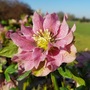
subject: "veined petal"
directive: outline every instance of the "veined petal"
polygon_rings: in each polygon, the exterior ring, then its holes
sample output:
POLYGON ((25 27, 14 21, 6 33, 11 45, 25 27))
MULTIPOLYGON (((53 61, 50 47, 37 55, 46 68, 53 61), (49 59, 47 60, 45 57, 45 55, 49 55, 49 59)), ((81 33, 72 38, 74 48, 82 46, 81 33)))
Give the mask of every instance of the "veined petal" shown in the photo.
POLYGON ((29 60, 27 61, 22 61, 24 69, 26 70, 24 71, 28 71, 33 69, 35 65, 33 60, 29 60))
POLYGON ((14 55, 15 56, 11 59, 15 62, 18 62, 18 67, 20 68, 21 67, 25 69, 25 71, 31 70, 35 65, 32 55, 32 52, 28 51, 22 51, 21 53, 14 55))
POLYGON ((51 71, 49 68, 45 67, 45 61, 43 61, 43 63, 42 61, 37 69, 34 68, 32 71, 32 74, 36 76, 44 76, 48 75, 51 71))
POLYGON ((68 63, 69 63, 75 60, 76 56, 76 52, 77 52, 76 48, 73 44, 71 45, 69 46, 71 47, 65 47, 67 48, 60 51, 62 52, 60 52, 62 56, 63 60, 63 62, 68 63))
POLYGON ((33 40, 32 41, 28 40, 24 37, 20 35, 17 33, 12 33, 10 36, 14 43, 18 46, 24 50, 29 51, 33 49, 34 47, 35 49, 35 44, 33 40))
POLYGON ((44 61, 46 56, 46 53, 43 52, 42 49, 38 48, 35 48, 32 54, 35 66, 36 70, 37 69, 41 61, 44 61))
POLYGON ((62 23, 59 29, 59 32, 57 36, 59 39, 64 39, 62 38, 66 37, 67 33, 68 35, 69 28, 65 18, 65 15, 62 23))
POLYGON ((66 45, 70 44, 73 40, 73 35, 72 31, 70 31, 65 38, 61 39, 62 40, 57 40, 56 45, 59 47, 63 47, 64 49, 65 45, 66 45))
POLYGON ((32 28, 31 27, 27 27, 22 24, 21 26, 21 30, 22 34, 26 37, 32 37, 33 33, 32 28))
POLYGON ((47 29, 55 35, 56 35, 59 29, 60 23, 60 22, 58 18, 57 14, 53 13, 54 14, 50 14, 46 15, 43 25, 45 31, 47 29))
POLYGON ((43 30, 43 20, 44 20, 42 16, 41 16, 36 12, 35 11, 33 18, 33 32, 36 33, 37 33, 37 31, 41 30, 39 29, 43 30))
POLYGON ((56 59, 48 55, 47 57, 46 66, 47 68, 51 70, 51 72, 56 70, 58 67, 56 59))
POLYGON ((22 51, 22 52, 15 55, 14 56, 12 59, 12 60, 17 62, 25 60, 25 61, 30 60, 32 60, 32 52, 28 51, 22 51))
POLYGON ((56 59, 54 61, 55 66, 59 67, 62 63, 62 56, 60 52, 62 51, 60 51, 57 55, 52 58, 56 59))

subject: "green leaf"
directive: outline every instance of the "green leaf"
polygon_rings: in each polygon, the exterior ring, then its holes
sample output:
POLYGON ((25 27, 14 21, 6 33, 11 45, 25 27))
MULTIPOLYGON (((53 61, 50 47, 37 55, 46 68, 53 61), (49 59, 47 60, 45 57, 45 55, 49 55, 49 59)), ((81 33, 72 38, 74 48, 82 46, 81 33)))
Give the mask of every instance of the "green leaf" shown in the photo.
POLYGON ((17 71, 17 65, 15 64, 13 64, 8 67, 7 68, 4 73, 5 75, 6 80, 9 81, 10 81, 10 74, 11 74, 17 71))
POLYGON ((59 73, 65 78, 69 78, 74 80, 80 85, 85 85, 85 81, 80 77, 78 77, 74 75, 73 75, 71 71, 65 68, 65 72, 61 67, 59 68, 58 69, 59 73))
POLYGON ((85 85, 85 82, 82 78, 78 77, 77 77, 73 75, 73 78, 72 79, 76 81, 79 85, 85 85))
POLYGON ((0 56, 3 56, 11 58, 15 53, 17 53, 18 48, 12 41, 8 41, 3 48, 0 49, 0 56))
POLYGON ((68 89, 64 87, 60 87, 60 90, 68 90, 68 89))
POLYGON ((32 71, 28 71, 26 72, 20 76, 19 76, 17 80, 20 81, 27 77, 30 73, 32 71))
POLYGON ((68 78, 72 78, 73 76, 71 72, 67 69, 65 69, 65 72, 61 67, 59 68, 58 69, 59 72, 63 77, 68 78))
POLYGON ((76 90, 88 90, 84 87, 86 86, 80 86, 76 88, 74 89, 76 90))
POLYGON ((11 74, 17 71, 17 65, 16 64, 12 64, 8 67, 7 68, 5 71, 5 73, 7 73, 11 74))
POLYGON ((8 81, 12 80, 10 79, 10 75, 7 73, 5 73, 5 77, 6 81, 10 82, 8 81))
POLYGON ((18 90, 18 88, 12 88, 9 90, 18 90))

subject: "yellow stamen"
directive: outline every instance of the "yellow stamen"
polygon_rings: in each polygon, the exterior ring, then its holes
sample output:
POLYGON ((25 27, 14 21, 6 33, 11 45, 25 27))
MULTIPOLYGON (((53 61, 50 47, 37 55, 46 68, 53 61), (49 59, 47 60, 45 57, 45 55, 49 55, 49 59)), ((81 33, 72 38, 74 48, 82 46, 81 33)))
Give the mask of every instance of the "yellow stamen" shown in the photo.
POLYGON ((47 28, 44 32, 41 30, 39 32, 38 31, 36 36, 34 33, 33 37, 36 42, 38 47, 43 48, 45 50, 49 49, 48 48, 48 43, 49 43, 51 38, 50 33, 47 28))

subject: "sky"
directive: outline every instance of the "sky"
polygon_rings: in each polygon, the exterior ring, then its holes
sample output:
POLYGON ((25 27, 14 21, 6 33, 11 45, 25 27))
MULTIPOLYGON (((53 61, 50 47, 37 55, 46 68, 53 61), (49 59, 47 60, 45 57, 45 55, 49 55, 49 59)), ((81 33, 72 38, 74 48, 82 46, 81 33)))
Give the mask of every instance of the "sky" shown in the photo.
POLYGON ((73 14, 77 17, 82 18, 84 15, 86 18, 90 18, 90 0, 19 0, 22 2, 29 4, 32 9, 36 10, 40 10, 44 13, 48 13, 46 12, 50 13, 62 11, 65 13, 68 13, 73 14))

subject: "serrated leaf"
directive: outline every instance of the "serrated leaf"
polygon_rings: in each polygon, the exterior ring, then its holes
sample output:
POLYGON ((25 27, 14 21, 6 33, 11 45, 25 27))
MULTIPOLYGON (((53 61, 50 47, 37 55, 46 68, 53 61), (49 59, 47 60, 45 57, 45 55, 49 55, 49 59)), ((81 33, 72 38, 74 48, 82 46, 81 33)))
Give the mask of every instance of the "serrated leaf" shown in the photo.
POLYGON ((17 54, 18 48, 12 41, 8 41, 10 42, 6 43, 4 47, 0 49, 0 56, 3 56, 11 58, 16 52, 17 54))
POLYGON ((20 76, 19 76, 17 80, 20 81, 27 77, 30 73, 32 71, 28 71, 26 72, 20 76))

